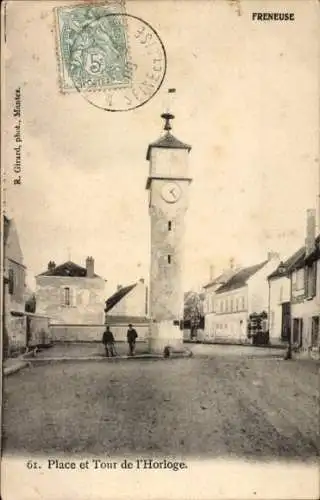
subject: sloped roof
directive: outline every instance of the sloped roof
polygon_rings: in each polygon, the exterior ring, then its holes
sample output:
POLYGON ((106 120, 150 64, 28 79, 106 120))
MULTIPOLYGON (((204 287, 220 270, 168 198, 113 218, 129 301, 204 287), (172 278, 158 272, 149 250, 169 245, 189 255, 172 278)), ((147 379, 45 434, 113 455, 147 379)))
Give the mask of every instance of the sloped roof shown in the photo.
POLYGON ((106 300, 106 304, 105 311, 106 313, 112 309, 116 304, 122 300, 122 298, 126 296, 132 289, 136 287, 137 283, 133 284, 125 287, 123 287, 118 290, 106 300))
POLYGON ((221 274, 217 277, 215 278, 207 284, 202 287, 204 288, 208 288, 211 286, 221 284, 221 285, 226 283, 230 278, 240 271, 240 269, 238 268, 236 269, 228 269, 226 270, 221 274))
MULTIPOLYGON (((49 270, 49 269, 44 272, 39 274, 38 276, 52 276, 75 277, 87 277, 87 269, 71 261, 68 261, 54 268, 49 270)), ((93 277, 101 277, 96 274, 94 274, 93 277)))
POLYGON ((164 136, 160 138, 156 141, 150 144, 149 145, 148 147, 146 159, 149 160, 150 158, 151 149, 154 147, 158 148, 177 149, 185 149, 189 151, 191 150, 191 146, 187 144, 184 143, 176 138, 169 132, 167 132, 164 136))
POLYGON ((240 288, 246 285, 248 279, 261 269, 268 261, 266 260, 256 265, 244 268, 239 271, 228 280, 225 284, 218 288, 216 292, 218 294, 235 289, 240 288))
POLYGON ((268 276, 268 279, 270 279, 278 277, 286 276, 288 272, 290 272, 294 267, 303 263, 305 256, 305 247, 303 246, 292 255, 285 261, 279 264, 278 268, 274 271, 268 276))
POLYGON ((306 249, 304 245, 300 248, 285 261, 279 265, 277 269, 272 273, 268 277, 268 279, 284 276, 291 272, 295 269, 298 269, 304 266, 305 262, 319 258, 320 252, 320 233, 315 240, 315 250, 311 254, 306 257, 306 249))

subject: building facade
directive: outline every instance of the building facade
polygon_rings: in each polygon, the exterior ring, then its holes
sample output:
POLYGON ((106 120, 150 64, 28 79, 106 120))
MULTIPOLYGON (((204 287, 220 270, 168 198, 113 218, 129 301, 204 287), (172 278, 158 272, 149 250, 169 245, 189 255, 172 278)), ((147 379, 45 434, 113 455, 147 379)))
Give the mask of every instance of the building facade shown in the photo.
POLYGON ((149 162, 149 175, 146 187, 149 192, 149 210, 151 230, 150 298, 150 351, 163 352, 164 347, 182 348, 183 338, 183 331, 180 326, 183 318, 184 293, 183 286, 183 274, 185 219, 185 214, 188 207, 188 193, 191 180, 188 170, 188 157, 191 147, 175 138, 170 132, 171 128, 170 120, 175 117, 168 113, 161 116, 165 119, 164 135, 157 141, 149 145, 146 158, 149 162))
POLYGON ((23 255, 20 244, 18 234, 14 220, 4 217, 4 276, 5 280, 6 310, 24 312, 25 308, 26 280, 26 267, 24 263, 23 255))
POLYGON ((148 288, 145 283, 144 279, 141 278, 138 282, 127 286, 118 285, 117 291, 108 298, 105 305, 106 321, 107 323, 109 317, 116 318, 114 317, 131 318, 142 318, 147 319, 149 311, 148 300, 148 288))
POLYGON ((214 340, 216 333, 216 323, 215 319, 216 309, 217 304, 216 301, 216 292, 222 285, 226 284, 229 279, 241 269, 237 268, 235 269, 231 268, 223 271, 224 272, 215 278, 211 272, 210 282, 203 287, 204 291, 204 295, 203 312, 205 317, 204 326, 204 330, 203 334, 205 340, 214 340))
POLYGON ((290 270, 289 274, 291 282, 291 343, 298 349, 306 351, 316 351, 319 355, 320 343, 320 234, 315 238, 315 213, 312 209, 307 211, 307 233, 304 251, 293 267, 290 270))
POLYGON ((47 315, 51 318, 52 323, 75 324, 97 324, 102 325, 104 322, 104 315, 106 280, 94 273, 94 260, 91 256, 86 259, 86 267, 82 267, 70 261, 64 263, 58 266, 52 261, 49 262, 48 269, 44 272, 36 276, 36 294, 37 312, 47 315))
POLYGON ((213 284, 214 292, 209 288, 208 296, 205 300, 208 308, 208 301, 211 309, 209 313, 209 326, 207 322, 208 313, 205 314, 205 322, 208 339, 218 342, 226 342, 245 343, 249 342, 247 325, 251 314, 260 314, 268 311, 268 284, 267 277, 279 264, 279 255, 270 253, 267 260, 256 265, 238 270, 231 275, 225 282, 216 288, 219 283, 213 284))
POLYGON ((26 331, 17 327, 17 316, 23 315, 25 308, 26 274, 26 268, 24 261, 17 230, 14 220, 4 216, 2 220, 3 240, 3 248, 4 252, 3 257, 3 303, 4 349, 5 356, 10 355, 11 352, 22 350, 26 345, 26 331))
POLYGON ((269 287, 269 299, 268 322, 270 341, 273 344, 287 343, 291 335, 291 285, 290 272, 303 256, 306 248, 302 247, 285 261, 280 263, 277 269, 268 277, 269 287))

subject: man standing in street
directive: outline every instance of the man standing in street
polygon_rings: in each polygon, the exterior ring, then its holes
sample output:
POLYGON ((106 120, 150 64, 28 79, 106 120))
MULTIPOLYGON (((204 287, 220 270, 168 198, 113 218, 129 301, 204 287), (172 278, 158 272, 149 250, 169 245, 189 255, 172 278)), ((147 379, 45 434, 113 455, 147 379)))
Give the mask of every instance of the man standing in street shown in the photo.
POLYGON ((128 324, 129 328, 127 332, 127 339, 129 346, 129 355, 134 357, 135 351, 136 338, 138 337, 138 335, 136 331, 132 326, 132 324, 128 324))
POLYGON ((114 343, 115 342, 113 334, 110 329, 108 325, 106 328, 106 329, 103 334, 102 343, 104 344, 106 355, 108 358, 110 353, 112 357, 115 356, 114 343))

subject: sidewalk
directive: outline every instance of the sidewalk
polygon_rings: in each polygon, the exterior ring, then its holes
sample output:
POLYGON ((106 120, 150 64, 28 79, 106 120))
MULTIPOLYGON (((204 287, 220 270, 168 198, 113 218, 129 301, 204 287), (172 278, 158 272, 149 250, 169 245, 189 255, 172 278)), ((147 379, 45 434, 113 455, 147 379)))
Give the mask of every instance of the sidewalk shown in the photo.
POLYGON ((5 376, 10 375, 17 372, 23 368, 24 368, 29 365, 29 361, 26 359, 22 357, 19 357, 15 358, 10 358, 5 360, 3 364, 3 375, 5 376))
MULTIPOLYGON (((54 346, 49 349, 39 350, 37 353, 31 352, 15 358, 10 358, 5 360, 3 365, 4 369, 2 373, 6 376, 15 373, 26 366, 35 365, 41 365, 42 363, 63 362, 77 362, 88 361, 115 362, 121 360, 151 360, 164 359, 163 354, 151 354, 147 352, 144 342, 142 345, 137 346, 137 353, 133 356, 127 355, 127 348, 126 343, 118 347, 116 356, 112 357, 106 357, 104 351, 104 347, 94 344, 67 344, 54 346)), ((193 356, 189 348, 182 352, 171 351, 170 358, 175 358, 188 357, 193 356)))

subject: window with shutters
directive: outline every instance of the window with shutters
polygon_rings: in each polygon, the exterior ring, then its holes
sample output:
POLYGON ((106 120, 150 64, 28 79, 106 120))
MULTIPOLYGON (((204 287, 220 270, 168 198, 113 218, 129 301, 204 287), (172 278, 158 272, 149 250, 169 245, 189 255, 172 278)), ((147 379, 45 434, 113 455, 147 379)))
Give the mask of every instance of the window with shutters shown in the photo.
POLYGON ((296 290, 297 286, 297 272, 295 271, 294 270, 291 276, 291 280, 292 288, 293 291, 296 290))
POLYGON ((303 268, 296 270, 296 287, 295 285, 296 290, 303 290, 305 285, 304 280, 305 282, 305 273, 303 268))
POLYGON ((66 307, 70 307, 73 306, 73 290, 69 287, 64 287, 62 290, 61 301, 62 305, 66 307))
POLYGON ((316 295, 316 291, 317 269, 317 262, 313 262, 312 265, 306 267, 305 270, 305 288, 306 298, 312 298, 316 295))
POLYGON ((65 287, 64 290, 64 305, 68 306, 72 305, 70 303, 70 289, 69 287, 65 287))

